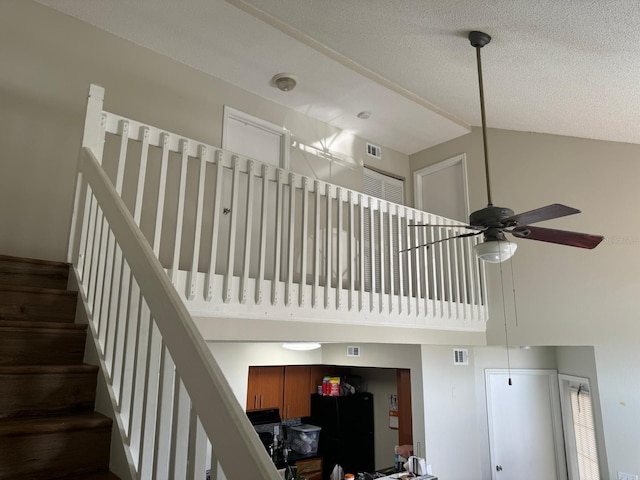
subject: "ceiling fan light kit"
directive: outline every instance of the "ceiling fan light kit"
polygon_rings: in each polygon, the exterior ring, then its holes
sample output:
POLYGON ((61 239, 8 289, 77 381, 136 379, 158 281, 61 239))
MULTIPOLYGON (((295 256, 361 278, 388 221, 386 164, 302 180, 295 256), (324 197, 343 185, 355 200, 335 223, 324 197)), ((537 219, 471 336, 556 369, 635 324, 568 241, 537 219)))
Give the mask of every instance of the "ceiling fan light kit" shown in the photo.
POLYGON ((501 240, 495 239, 497 240, 486 240, 485 242, 479 243, 474 246, 474 254, 481 260, 490 263, 500 263, 507 260, 513 256, 517 248, 517 244, 513 242, 510 242, 505 239, 501 240))

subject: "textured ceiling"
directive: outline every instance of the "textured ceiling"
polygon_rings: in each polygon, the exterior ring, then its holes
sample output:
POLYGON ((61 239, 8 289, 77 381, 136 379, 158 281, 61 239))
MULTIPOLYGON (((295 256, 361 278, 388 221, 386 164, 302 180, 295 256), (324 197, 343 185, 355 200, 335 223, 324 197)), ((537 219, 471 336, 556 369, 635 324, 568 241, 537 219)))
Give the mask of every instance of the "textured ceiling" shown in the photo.
POLYGON ((640 143, 640 3, 636 0, 492 0, 191 0, 182 3, 171 0, 37 0, 45 4, 236 85, 397 150, 409 154, 465 133, 470 125, 480 125, 475 56, 465 37, 469 30, 482 30, 494 36, 492 43, 482 50, 488 123, 492 127, 636 143, 640 143), (299 87, 285 95, 269 85, 270 77, 285 70, 299 77, 299 87), (360 110, 371 110, 371 119, 365 122, 354 117, 360 110))

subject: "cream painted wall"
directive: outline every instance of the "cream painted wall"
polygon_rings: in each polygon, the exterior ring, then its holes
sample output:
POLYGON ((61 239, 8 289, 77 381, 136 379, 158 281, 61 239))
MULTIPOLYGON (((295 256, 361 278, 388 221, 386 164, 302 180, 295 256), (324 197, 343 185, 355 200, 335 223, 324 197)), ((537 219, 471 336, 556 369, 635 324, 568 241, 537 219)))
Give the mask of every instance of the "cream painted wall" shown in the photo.
POLYGON ((245 343, 223 342, 208 342, 209 348, 224 374, 241 406, 244 408, 246 404, 248 374, 249 366, 294 365, 321 364, 321 349, 307 351, 293 351, 282 348, 281 343, 245 343))
MULTIPOLYGON (((9 0, 0 3, 0 61, 3 66, 0 72, 0 142, 3 146, 2 173, 0 177, 0 217, 5 232, 11 232, 0 237, 0 253, 64 261, 84 111, 89 83, 96 83, 106 88, 105 109, 217 146, 221 144, 223 108, 225 104, 290 129, 296 142, 317 146, 331 138, 331 149, 349 157, 353 161, 328 163, 292 147, 292 168, 299 172, 361 191, 365 141, 200 72, 29 0, 9 0)), ((409 175, 408 157, 384 147, 381 169, 409 175)))
MULTIPOLYGON (((511 289, 511 266, 504 267, 507 316, 511 343, 516 344, 545 345, 594 345, 609 476, 615 479, 617 470, 640 474, 640 439, 636 433, 640 428, 640 382, 636 373, 640 364, 640 350, 636 347, 640 334, 640 275, 640 225, 637 221, 638 190, 637 181, 640 176, 640 145, 625 144, 540 134, 489 129, 489 146, 494 204, 512 208, 518 212, 557 202, 581 209, 584 213, 540 224, 552 228, 603 234, 607 239, 593 251, 516 239, 519 246, 513 261, 516 291, 518 321, 516 325, 511 289)), ((460 153, 467 153, 471 210, 476 210, 486 205, 480 129, 474 129, 470 134, 411 156, 412 171, 460 153)), ((488 268, 490 315, 487 338, 489 344, 504 344, 502 301, 500 291, 500 266, 494 265, 488 268)))
MULTIPOLYGON (((491 469, 490 465, 485 380, 485 370, 491 368, 506 368, 507 364, 505 347, 481 347, 469 348, 469 366, 457 366, 453 364, 453 347, 441 346, 422 346, 426 448, 425 456, 435 475, 448 480, 491 479, 491 469)), ((534 348, 529 351, 511 347, 510 352, 511 368, 556 368, 555 348, 534 348)))
MULTIPOLYGON (((475 383, 477 392, 476 407, 478 422, 478 444, 480 456, 481 478, 485 480, 490 480, 493 468, 490 462, 488 423, 485 381, 485 369, 498 369, 507 367, 507 356, 505 347, 480 347, 473 349, 475 372, 475 383)), ((557 369, 556 358, 556 349, 552 347, 533 347, 529 350, 524 350, 517 347, 510 347, 509 352, 510 367, 516 369, 557 369)))

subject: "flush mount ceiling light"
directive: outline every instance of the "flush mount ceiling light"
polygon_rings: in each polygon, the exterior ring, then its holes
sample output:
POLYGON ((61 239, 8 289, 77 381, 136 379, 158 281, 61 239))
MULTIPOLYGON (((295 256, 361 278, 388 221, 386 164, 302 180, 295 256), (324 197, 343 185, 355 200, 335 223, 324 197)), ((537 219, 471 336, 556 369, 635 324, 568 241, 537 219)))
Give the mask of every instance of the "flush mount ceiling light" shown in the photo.
POLYGON ((296 79, 293 75, 285 73, 276 74, 272 79, 273 84, 280 90, 284 92, 287 92, 292 90, 296 87, 297 83, 296 79))
POLYGON ((317 342, 286 342, 282 344, 283 348, 290 350, 300 351, 313 350, 320 348, 321 344, 317 342))

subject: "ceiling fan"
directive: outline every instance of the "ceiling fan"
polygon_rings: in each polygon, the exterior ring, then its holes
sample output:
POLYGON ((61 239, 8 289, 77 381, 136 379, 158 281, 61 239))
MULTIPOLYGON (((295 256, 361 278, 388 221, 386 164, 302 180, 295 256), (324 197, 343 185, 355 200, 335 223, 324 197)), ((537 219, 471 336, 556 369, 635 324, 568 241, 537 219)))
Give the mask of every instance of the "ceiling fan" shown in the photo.
MULTIPOLYGON (((508 259, 515 253, 517 245, 506 239, 505 233, 509 233, 515 237, 589 249, 593 249, 603 240, 604 236, 531 226, 531 224, 574 214, 580 213, 580 210, 560 204, 553 204, 515 215, 512 209, 494 206, 492 201, 489 168, 487 141, 487 133, 481 63, 481 49, 491 41, 491 37, 483 32, 471 31, 468 37, 471 44, 476 50, 480 97, 484 156, 485 172, 488 202, 486 207, 470 214, 469 225, 462 226, 476 231, 439 240, 405 250, 410 250, 457 238, 469 237, 483 234, 484 242, 477 244, 474 248, 476 255, 482 260, 492 263, 499 263, 508 259)), ((446 225, 414 225, 418 226, 442 226, 446 225)))

